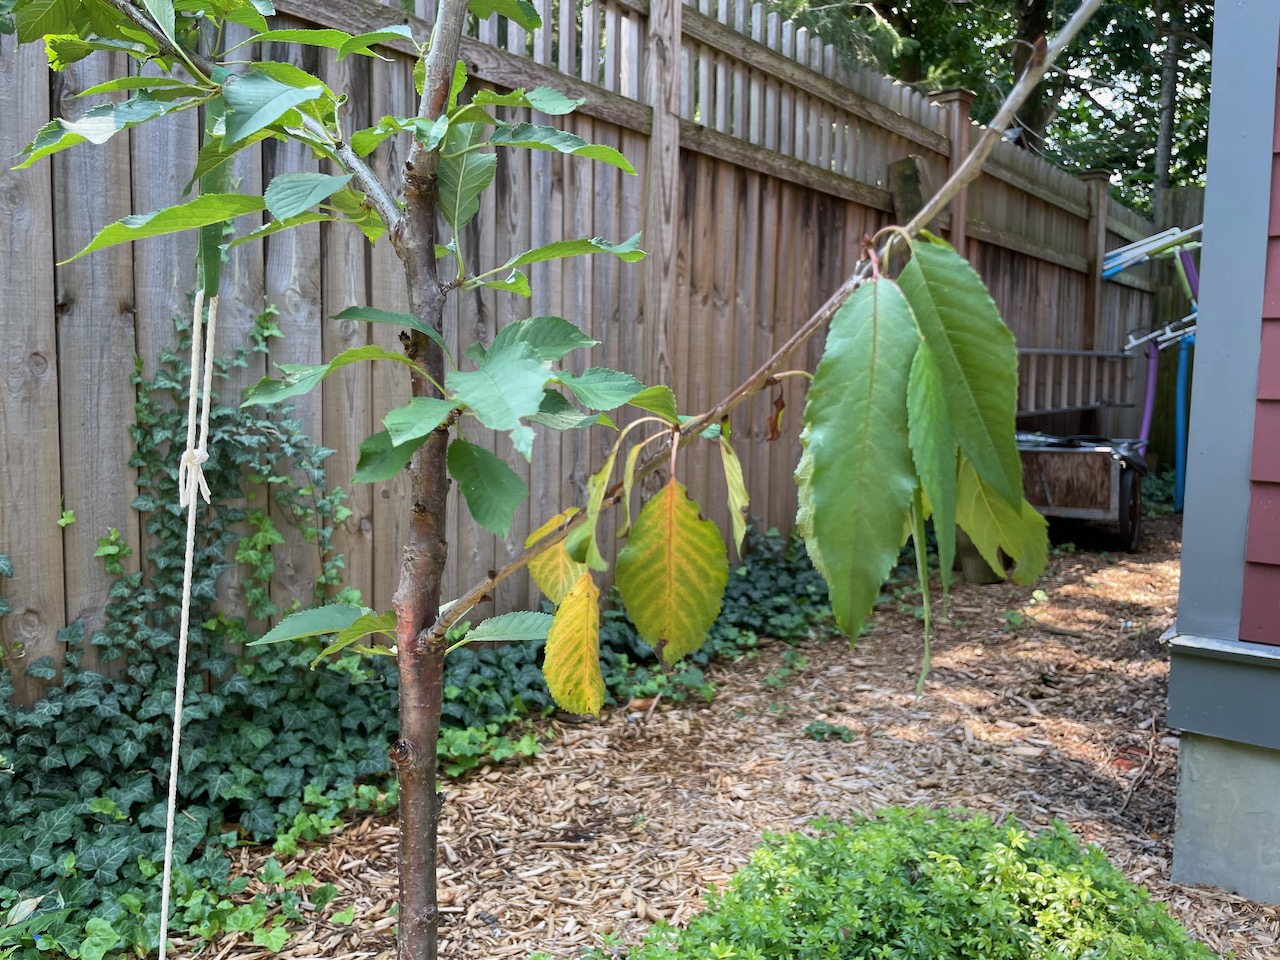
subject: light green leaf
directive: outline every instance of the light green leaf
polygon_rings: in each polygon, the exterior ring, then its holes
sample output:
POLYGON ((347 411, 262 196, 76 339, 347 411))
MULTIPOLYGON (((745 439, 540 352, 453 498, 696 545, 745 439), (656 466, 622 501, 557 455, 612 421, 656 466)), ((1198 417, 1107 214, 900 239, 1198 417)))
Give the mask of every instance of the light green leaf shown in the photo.
POLYGON ((458 484, 472 516, 481 526, 500 537, 506 538, 514 514, 519 505, 529 494, 529 490, 521 479, 504 461, 488 450, 460 439, 455 439, 449 446, 447 457, 448 472, 458 484))
POLYGON ((190 95, 208 92, 182 79, 160 76, 124 76, 92 86, 76 94, 77 98, 130 90, 146 90, 154 96, 158 93, 168 96, 175 91, 190 95))
POLYGON ((227 143, 222 137, 212 137, 201 147, 198 154, 195 168, 190 179, 184 188, 183 195, 189 194, 192 186, 210 173, 221 167, 238 153, 244 149, 267 138, 283 139, 282 135, 269 130, 263 130, 236 144, 227 143))
POLYGON ((17 38, 20 44, 33 42, 51 34, 73 34, 72 13, 78 5, 78 0, 32 0, 18 6, 14 13, 17 38))
POLYGON ((600 342, 587 335, 577 326, 562 318, 554 316, 539 316, 516 321, 501 329, 488 349, 487 356, 501 353, 517 342, 527 344, 541 361, 557 362, 573 350, 593 347, 600 342))
POLYGON ((623 496, 621 504, 623 518, 616 535, 619 539, 624 538, 630 533, 632 520, 631 511, 631 502, 636 476, 636 469, 639 456, 644 449, 643 445, 637 443, 631 447, 624 464, 623 473, 623 496))
POLYGON ((899 281, 924 336, 937 359, 952 430, 960 450, 968 457, 981 477, 1015 509, 1022 500, 1021 465, 1014 438, 1017 383, 1017 353, 1014 337, 1000 318, 995 304, 977 273, 953 251, 931 243, 917 243, 914 256, 902 272, 899 281))
MULTIPOLYGON (((93 917, 86 922, 85 929, 85 939, 80 943, 79 954, 80 960, 101 960, 120 942, 121 938, 107 919, 100 917, 93 917)), ((172 19, 172 9, 169 15, 172 19)), ((172 30, 172 22, 169 29, 172 30)))
POLYGON ((374 612, 367 608, 350 604, 332 604, 302 611, 289 615, 259 639, 250 642, 245 646, 255 646, 302 639, 338 633, 348 628, 361 617, 374 612))
POLYGON ((725 476, 729 509, 735 549, 740 559, 742 546, 746 531, 749 500, 740 460, 730 444, 728 420, 723 421, 719 440, 719 444, 725 476))
POLYGON ((226 249, 231 249, 284 231, 302 225, 327 222, 342 223, 347 221, 313 211, 305 211, 286 220, 272 220, 225 244, 226 249))
MULTIPOLYGON (((528 570, 535 584, 554 605, 559 605, 574 585, 588 569, 585 564, 574 561, 568 554, 563 538, 554 545, 528 562, 528 570)), ((553 517, 528 536, 523 545, 527 549, 567 523, 579 512, 578 508, 573 507, 553 517)))
POLYGON ((417 46, 409 25, 399 24, 392 24, 374 31, 352 37, 340 44, 338 48, 338 60, 355 53, 371 56, 377 56, 370 48, 379 44, 388 45, 398 41, 406 41, 417 46))
POLYGON ((563 258, 600 253, 609 253, 626 262, 634 262, 644 258, 647 254, 638 248, 641 234, 637 233, 627 240, 615 245, 601 238, 590 238, 556 241, 517 255, 506 262, 503 267, 513 267, 563 258))
POLYGON ((627 611, 644 640, 658 652, 667 664, 674 664, 700 646, 719 613, 728 576, 727 550, 716 525, 700 515, 698 505, 689 498, 683 485, 673 479, 643 506, 624 548, 618 553, 616 582, 627 611))
POLYGON ((513 147, 553 151, 609 164, 633 175, 635 170, 627 159, 615 149, 604 145, 591 144, 574 134, 554 128, 525 123, 502 127, 490 137, 489 143, 494 146, 513 147))
POLYGON ((345 43, 354 39, 351 34, 337 29, 276 29, 262 32, 244 41, 239 46, 270 41, 299 44, 337 50, 345 43))
POLYGON ((416 450, 426 442, 427 436, 396 445, 391 439, 387 431, 380 431, 365 439, 360 445, 357 467, 352 479, 354 483, 379 482, 392 479, 407 466, 416 450))
POLYGON ((559 604, 546 644, 543 669, 549 692, 560 707, 568 712, 598 715, 606 693, 599 660, 599 591, 589 572, 584 572, 559 604))
POLYGON ((56 119, 45 125, 19 155, 26 158, 14 169, 24 169, 44 157, 84 142, 99 144, 105 143, 118 133, 165 114, 198 106, 197 100, 183 100, 173 101, 156 99, 144 91, 124 101, 104 103, 92 108, 77 120, 56 119))
MULTIPOLYGON (((147 55, 149 51, 143 44, 129 41, 98 38, 86 39, 78 35, 50 35, 45 37, 46 53, 50 69, 56 72, 60 72, 91 55, 94 51, 124 52, 137 58, 147 55)), ((89 90, 75 95, 80 96, 89 95, 89 90)))
POLYGON ((582 98, 571 99, 559 91, 546 87, 538 87, 531 91, 517 90, 503 95, 491 90, 479 90, 472 100, 473 104, 484 106, 502 106, 534 109, 546 115, 565 115, 572 112, 586 101, 582 98))
POLYGON ((531 611, 518 611, 488 618, 469 631, 464 638, 466 642, 479 641, 508 642, 537 641, 546 639, 553 621, 553 616, 544 613, 531 611))
POLYGON ((354 320, 392 324, 421 333, 437 344, 452 363, 452 357, 440 333, 410 314, 390 312, 371 307, 354 306, 345 309, 331 318, 337 320, 354 320))
POLYGON ((829 330, 825 349, 806 398, 802 442, 804 451, 796 476, 801 508, 796 521, 816 566, 827 581, 836 622, 851 638, 856 636, 897 559, 917 481, 908 443, 907 390, 912 359, 920 340, 908 304, 895 282, 881 278, 862 285, 837 311, 829 330))
POLYGON ((469 0, 468 7, 471 13, 482 20, 495 13, 505 17, 527 30, 533 30, 542 26, 542 21, 534 5, 526 0, 469 0))
MULTIPOLYGON (((709 423, 697 430, 697 436, 703 439, 715 441, 719 440, 721 433, 721 425, 718 423, 709 423)), ((681 415, 677 418, 682 429, 700 418, 690 415, 681 415)))
POLYGON ((527 276, 519 270, 513 270, 505 280, 486 280, 476 282, 474 286, 500 290, 516 294, 527 298, 531 296, 531 287, 527 276))
POLYGON ((571 531, 565 541, 566 549, 572 561, 585 564, 592 569, 600 571, 608 570, 608 566, 599 549, 597 537, 598 521, 618 450, 616 445, 611 448, 601 469, 588 478, 588 492, 585 521, 571 531))
POLYGON ((376 126, 352 133, 349 138, 349 143, 353 150, 361 157, 367 156, 387 139, 397 133, 414 128, 417 119, 388 116, 383 116, 376 126))
POLYGON ((173 0, 141 0, 142 7, 150 14, 151 18, 161 31, 171 42, 175 42, 175 14, 173 0))
POLYGON ((353 177, 349 174, 337 176, 317 173, 286 173, 274 177, 263 194, 268 211, 278 220, 286 220, 311 208, 344 187, 353 177))
POLYGON ((238 194, 205 194, 190 202, 142 215, 131 215, 103 228, 87 246, 64 263, 101 249, 123 243, 155 236, 169 234, 227 221, 242 215, 260 211, 266 207, 261 197, 238 194))
POLYGON ((433 151, 438 148, 449 130, 450 118, 446 115, 442 115, 433 121, 415 119, 411 125, 416 139, 423 143, 426 151, 433 151))
POLYGON ((288 86, 300 88, 321 87, 328 98, 335 98, 333 91, 317 77, 294 64, 284 61, 259 61, 254 64, 254 69, 288 86))
POLYGON ((255 945, 264 946, 271 952, 276 953, 280 952, 290 939, 290 932, 283 924, 277 923, 270 927, 256 927, 253 932, 252 941, 255 945))
POLYGON ((279 121, 288 111, 301 104, 324 95, 324 86, 295 87, 279 81, 258 69, 252 70, 228 80, 222 89, 227 108, 224 137, 225 142, 234 144, 279 121))
POLYGON ((447 105, 447 114, 452 115, 458 103, 459 96, 465 87, 468 77, 467 69, 464 61, 458 59, 455 63, 454 74, 451 82, 447 105))
POLYGON ((413 397, 407 405, 392 410, 384 417, 383 422, 393 443, 400 444, 428 435, 445 422, 454 406, 449 400, 433 397, 413 397))
POLYGON ((478 211, 480 194, 492 183, 498 159, 494 153, 483 153, 472 148, 481 141, 484 128, 478 123, 451 125, 441 146, 441 157, 438 170, 439 198, 440 208, 446 219, 456 232, 468 223, 478 211))
POLYGON ((364 613, 348 626, 339 631, 331 644, 324 648, 311 662, 312 670, 327 657, 346 649, 367 636, 375 634, 389 638, 394 642, 397 638, 396 629, 398 619, 394 610, 379 614, 370 611, 364 613))
POLYGON ((1004 569, 998 555, 1001 549, 1017 562, 1011 576, 1015 583, 1025 585, 1034 581, 1042 572, 1047 560, 1047 521, 1023 498, 1015 509, 977 474, 976 468, 966 456, 961 455, 957 484, 957 522, 969 535, 985 560, 997 571, 1004 569))
POLYGON ((345 350, 328 363, 317 365, 279 365, 286 375, 280 382, 266 377, 246 392, 242 406, 274 404, 308 392, 330 374, 350 364, 367 360, 387 360, 413 367, 412 363, 404 354, 388 351, 381 346, 370 344, 345 350))
POLYGON ((472 372, 450 371, 446 378, 446 386, 459 402, 470 408, 481 422, 494 430, 514 430, 521 426, 521 420, 539 412, 543 397, 543 387, 553 377, 528 344, 516 343, 498 353, 490 353, 479 370, 472 372))
POLYGON ((944 595, 949 588, 955 551, 957 448, 951 428, 942 375, 931 347, 923 341, 913 359, 908 382, 908 437, 917 473, 932 513, 944 595))
POLYGON ((680 424, 681 420, 677 410, 676 399, 671 388, 661 385, 657 385, 645 389, 628 400, 629 405, 642 409, 661 417, 674 425, 680 424))
POLYGON ((555 378, 569 388, 583 405, 593 410, 611 410, 629 402, 645 390, 644 385, 630 374, 602 367, 587 368, 581 375, 575 375, 567 371, 560 371, 555 378))

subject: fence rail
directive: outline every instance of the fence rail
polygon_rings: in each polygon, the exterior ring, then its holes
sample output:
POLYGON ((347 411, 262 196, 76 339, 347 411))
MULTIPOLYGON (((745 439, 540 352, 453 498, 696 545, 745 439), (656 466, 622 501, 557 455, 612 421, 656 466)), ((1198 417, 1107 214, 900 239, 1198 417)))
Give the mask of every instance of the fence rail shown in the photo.
MULTIPOLYGON (((639 173, 634 177, 555 154, 506 150, 474 224, 459 240, 471 263, 490 265, 561 236, 626 237, 643 228, 649 260, 630 266, 605 257, 533 265, 531 301, 481 290, 452 298, 446 320, 451 349, 490 339, 504 324, 535 314, 564 314, 601 342, 591 359, 673 387, 685 411, 702 411, 755 368, 851 271, 865 240, 928 195, 965 156, 976 133, 964 95, 928 97, 876 74, 850 67, 818 39, 745 0, 650 5, 646 0, 535 0, 545 25, 529 33, 496 16, 475 24, 461 49, 474 83, 507 88, 551 85, 585 101, 565 126, 586 139, 622 149, 639 173)), ((134 356, 148 369, 174 336, 170 318, 185 312, 194 277, 192 238, 158 238, 57 266, 107 222, 178 201, 199 142, 195 116, 186 114, 52 157, 36 170, 0 172, 0 208, 11 226, 0 268, 0 331, 8 348, 0 391, 0 552, 12 556, 16 577, 0 583, 15 611, 0 622, 0 636, 26 653, 10 667, 24 700, 40 692, 21 664, 57 651, 56 628, 77 618, 100 625, 109 582, 92 556, 97 537, 114 526, 137 548, 142 538, 127 460, 134 356), (55 525, 63 504, 79 519, 64 530, 55 525)), ((1128 329, 1148 326, 1153 284, 1139 273, 1104 287, 1098 262, 1105 251, 1151 231, 1148 223, 1107 198, 1106 181, 1073 177, 1004 142, 979 177, 935 224, 982 273, 1020 345, 1042 352, 1024 357, 1026 412, 1102 409, 1100 428, 1122 436, 1128 420, 1137 371, 1111 357, 1128 329), (1073 357, 1085 350, 1087 362, 1054 366, 1045 357, 1073 357)), ((225 277, 218 350, 225 355, 244 340, 263 303, 274 304, 286 337, 270 358, 274 363, 315 363, 363 342, 395 348, 395 331, 326 319, 354 302, 403 311, 403 280, 386 242, 371 249, 353 232, 327 224, 301 227, 234 250, 225 277)), ((581 497, 609 439, 585 434, 540 438, 531 465, 514 456, 505 437, 476 438, 519 470, 533 492, 505 542, 496 541, 455 511, 447 523, 454 563, 446 591, 460 589, 511 557, 532 527, 581 497)), ((51 76, 41 51, 0 36, 0 150, 12 157, 48 118, 87 109, 74 95, 123 66, 91 59, 51 76)), ((305 430, 335 451, 328 469, 339 482, 352 475, 360 438, 377 429, 380 413, 408 399, 403 378, 349 366, 295 405, 305 430)), ((401 479, 350 490, 351 517, 337 534, 351 580, 373 606, 386 608, 398 574, 406 485, 401 479)), ((392 43, 389 64, 270 43, 259 55, 296 63, 347 93, 348 127, 414 111, 411 48, 392 43)), ((733 427, 756 513, 785 528, 794 514, 798 377, 776 389, 791 414, 783 440, 768 442, 771 396, 735 412, 733 427)), ((332 26, 357 33, 404 21, 425 37, 427 22, 376 0, 277 0, 280 26, 332 26)), ((234 171, 242 190, 258 190, 280 171, 323 169, 302 147, 268 141, 237 156, 234 171)), ((281 604, 308 599, 316 561, 299 537, 279 547, 272 596, 281 604)), ((728 525, 717 452, 691 451, 682 470, 708 516, 728 525)), ((498 589, 496 609, 522 608, 536 599, 528 583, 516 577, 498 589)), ((393 181, 406 146, 394 138, 370 159, 393 181)), ((238 391, 268 371, 260 358, 234 374, 230 389, 238 391)), ((794 362, 812 368, 816 343, 794 362)))

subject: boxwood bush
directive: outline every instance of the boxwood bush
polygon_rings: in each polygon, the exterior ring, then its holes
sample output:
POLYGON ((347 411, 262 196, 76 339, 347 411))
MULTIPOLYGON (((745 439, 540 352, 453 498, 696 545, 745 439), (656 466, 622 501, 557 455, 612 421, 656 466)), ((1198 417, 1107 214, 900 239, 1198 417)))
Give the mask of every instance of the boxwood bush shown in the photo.
MULTIPOLYGON (((997 825, 985 816, 956 811, 892 808, 851 823, 815 822, 814 834, 769 835, 723 892, 706 896, 706 909, 681 930, 659 923, 626 956, 631 960, 730 958, 738 960, 1130 960, 1197 960, 1214 956, 1109 863, 1099 847, 1082 848, 1064 824, 1058 823, 1036 836, 1028 833, 1011 820, 997 825)), ((615 953, 598 949, 588 954, 591 960, 604 960, 615 953)))

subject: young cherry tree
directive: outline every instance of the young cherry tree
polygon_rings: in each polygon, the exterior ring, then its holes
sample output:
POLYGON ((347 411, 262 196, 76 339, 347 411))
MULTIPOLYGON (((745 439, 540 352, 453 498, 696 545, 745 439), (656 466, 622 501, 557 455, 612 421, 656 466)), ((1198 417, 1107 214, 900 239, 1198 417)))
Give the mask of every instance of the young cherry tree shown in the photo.
MULTIPOLYGON (((1016 559, 1015 580, 1034 579, 1046 559, 1044 523, 1023 498, 1013 432, 1016 386, 1015 344, 977 274, 943 242, 912 237, 979 168, 994 139, 985 137, 964 168, 912 223, 886 240, 912 250, 897 279, 881 275, 875 250, 817 314, 747 381, 709 410, 683 418, 667 386, 645 386, 625 372, 593 367, 576 377, 558 364, 595 342, 565 318, 539 317, 510 324, 491 343, 452 357, 442 336, 444 304, 451 292, 483 286, 528 296, 526 265, 555 258, 595 254, 640 260, 639 240, 566 239, 521 254, 502 264, 465 264, 457 240, 494 176, 497 150, 551 150, 633 171, 620 153, 548 126, 498 119, 497 108, 525 108, 562 116, 579 103, 549 89, 466 95, 468 77, 457 51, 467 16, 498 14, 529 30, 541 23, 526 0, 441 0, 430 39, 399 25, 356 36, 336 30, 270 29, 271 0, 15 0, 14 15, 19 42, 43 41, 55 71, 103 49, 158 65, 159 75, 123 76, 86 92, 114 96, 77 120, 55 120, 39 131, 20 159, 20 166, 182 110, 204 109, 205 137, 191 180, 200 187, 193 200, 107 225, 77 257, 116 244, 183 230, 199 229, 199 292, 206 303, 216 298, 223 250, 304 223, 343 221, 392 246, 403 266, 411 313, 389 314, 356 303, 339 317, 399 325, 404 353, 368 346, 351 349, 317 367, 283 367, 283 377, 256 385, 246 402, 272 404, 309 390, 335 369, 367 359, 407 365, 413 399, 384 416, 385 429, 364 441, 355 481, 381 480, 407 469, 412 479, 400 586, 387 613, 336 604, 288 617, 263 642, 334 634, 326 653, 347 649, 396 657, 400 680, 401 735, 391 750, 400 783, 400 957, 435 958, 439 915, 436 897, 436 754, 447 630, 500 581, 526 567, 557 612, 509 614, 481 623, 465 639, 546 637, 545 675, 556 701, 571 712, 599 713, 605 695, 598 657, 600 575, 609 569, 595 531, 603 509, 621 505, 625 515, 614 577, 623 602, 645 639, 671 664, 697 648, 718 613, 727 576, 727 546, 678 481, 680 448, 700 435, 721 444, 736 540, 741 541, 747 503, 741 468, 730 442, 729 413, 764 386, 801 344, 831 325, 804 407, 797 522, 815 563, 828 581, 837 622, 855 637, 903 544, 914 535, 925 588, 924 529, 932 518, 946 590, 958 523, 994 565, 1001 550, 1016 559), (538 427, 616 429, 608 413, 628 405, 645 413, 621 431, 588 487, 588 500, 546 521, 515 560, 442 609, 441 580, 448 561, 444 514, 452 477, 476 523, 502 537, 527 489, 505 462, 466 439, 462 426, 471 420, 509 435, 516 451, 529 458, 538 427), (391 103, 376 127, 344 133, 342 94, 292 64, 243 59, 213 42, 227 22, 249 27, 260 40, 336 49, 337 56, 370 55, 379 43, 411 41, 418 50, 416 111, 391 103), (282 173, 258 196, 232 190, 227 162, 239 151, 267 137, 297 140, 340 167, 342 174, 282 173), (395 135, 413 138, 398 191, 374 176, 365 158, 395 135), (665 467, 669 478, 630 521, 635 481, 665 467), (243 237, 227 235, 236 216, 266 211, 268 221, 243 237)), ((1087 0, 1039 63, 1024 76, 1000 114, 1006 119, 1101 0, 1087 0)))

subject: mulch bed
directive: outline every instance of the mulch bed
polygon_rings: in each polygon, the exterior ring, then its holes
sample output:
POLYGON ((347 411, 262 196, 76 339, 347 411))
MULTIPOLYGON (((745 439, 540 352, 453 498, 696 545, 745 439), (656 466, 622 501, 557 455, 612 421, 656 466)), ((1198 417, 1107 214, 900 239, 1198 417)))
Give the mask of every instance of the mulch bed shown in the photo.
MULTIPOLYGON (((933 667, 922 699, 913 694, 921 653, 921 625, 906 602, 886 604, 853 652, 840 640, 764 645, 757 656, 710 670, 717 693, 712 703, 634 703, 590 724, 546 723, 547 748, 534 761, 488 766, 443 786, 447 796, 441 828, 442 958, 524 957, 533 949, 572 958, 610 931, 633 943, 654 919, 681 923, 698 910, 701 890, 725 882, 766 832, 799 829, 815 816, 838 817, 891 805, 962 806, 1036 826, 1060 818, 1085 840, 1098 843, 1131 879, 1142 884, 1211 949, 1246 960, 1280 957, 1280 911, 1216 889, 1178 885, 1169 879, 1177 777, 1178 736, 1164 725, 1169 654, 1158 638, 1172 624, 1178 584, 1179 525, 1170 518, 1147 523, 1141 552, 1128 556, 1087 550, 1058 554, 1036 587, 958 585, 952 596, 950 621, 938 626, 933 667), (816 741, 804 731, 815 722, 848 729, 854 738, 816 741)), ((392 820, 369 817, 284 863, 287 873, 305 866, 341 895, 276 956, 236 933, 204 947, 197 955, 222 960, 266 959, 393 960, 396 831, 392 820), (350 925, 328 919, 350 905, 355 911, 350 925)), ((241 850, 240 867, 254 873, 270 851, 241 850)))

